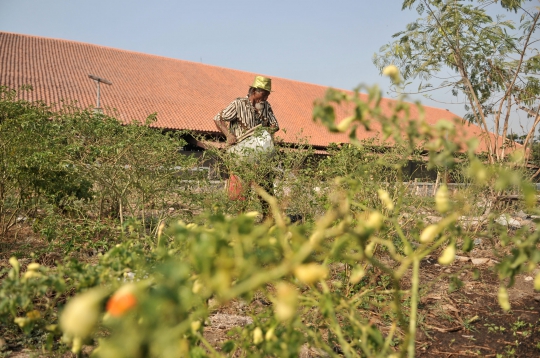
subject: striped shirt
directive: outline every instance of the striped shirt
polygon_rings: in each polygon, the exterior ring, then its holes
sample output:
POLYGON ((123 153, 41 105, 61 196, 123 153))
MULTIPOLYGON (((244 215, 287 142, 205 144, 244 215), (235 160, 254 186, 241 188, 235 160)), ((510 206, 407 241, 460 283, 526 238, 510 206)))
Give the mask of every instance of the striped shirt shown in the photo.
POLYGON ((229 122, 229 129, 234 136, 239 137, 248 130, 260 124, 266 127, 274 126, 278 130, 279 126, 271 107, 267 101, 261 102, 263 105, 263 109, 259 111, 252 105, 247 96, 238 98, 233 101, 223 110, 214 117, 214 121, 224 121, 229 122))

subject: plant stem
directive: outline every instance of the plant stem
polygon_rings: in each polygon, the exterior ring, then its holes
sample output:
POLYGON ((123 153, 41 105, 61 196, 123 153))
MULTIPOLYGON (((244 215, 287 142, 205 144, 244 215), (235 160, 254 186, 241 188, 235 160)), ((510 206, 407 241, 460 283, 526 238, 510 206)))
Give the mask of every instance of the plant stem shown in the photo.
POLYGON ((415 354, 415 338, 416 334, 417 314, 418 298, 419 276, 420 258, 415 255, 413 262, 413 266, 411 292, 411 298, 410 317, 409 324, 408 351, 408 357, 413 358, 415 354))

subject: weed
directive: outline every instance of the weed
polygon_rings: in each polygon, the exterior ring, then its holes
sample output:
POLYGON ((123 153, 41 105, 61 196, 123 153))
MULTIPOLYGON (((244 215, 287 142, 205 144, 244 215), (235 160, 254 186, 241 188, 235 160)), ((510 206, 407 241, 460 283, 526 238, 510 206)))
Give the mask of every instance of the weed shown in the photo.
POLYGON ((489 333, 500 333, 506 331, 506 328, 502 326, 497 325, 490 323, 486 324, 483 325, 486 327, 487 327, 489 333))

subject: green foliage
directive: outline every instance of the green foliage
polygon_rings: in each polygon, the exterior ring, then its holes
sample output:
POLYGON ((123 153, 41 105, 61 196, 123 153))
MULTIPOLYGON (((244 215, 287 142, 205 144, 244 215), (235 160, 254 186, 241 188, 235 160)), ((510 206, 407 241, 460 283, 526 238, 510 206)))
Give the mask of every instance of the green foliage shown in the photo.
POLYGON ((154 232, 167 215, 171 202, 166 202, 164 193, 175 192, 177 203, 186 198, 185 184, 178 172, 183 169, 191 168, 196 162, 191 158, 178 155, 178 151, 185 143, 180 137, 181 133, 162 133, 150 127, 155 117, 150 116, 145 124, 135 123, 125 125, 114 118, 75 108, 66 107, 56 112, 44 104, 17 100, 17 92, 2 88, 0 92, 0 111, 2 118, 0 126, 0 211, 1 232, 4 236, 15 225, 17 217, 32 217, 44 222, 36 208, 50 203, 55 210, 72 214, 68 218, 77 221, 98 221, 105 217, 118 217, 122 226, 125 215, 141 219, 142 229, 154 232))
MULTIPOLYGON (((45 349, 71 348, 77 354, 84 344, 94 345, 96 357, 221 356, 263 356, 296 357, 306 345, 330 356, 371 357, 414 356, 416 331, 419 324, 420 261, 428 256, 438 257, 439 265, 451 265, 458 249, 466 252, 472 248, 471 234, 459 218, 470 215, 485 215, 487 224, 480 233, 505 245, 496 268, 501 280, 511 285, 516 274, 533 271, 540 259, 536 249, 540 236, 525 229, 513 233, 492 221, 501 212, 479 213, 472 198, 483 197, 507 190, 517 190, 524 197, 523 206, 535 214, 536 194, 533 185, 511 166, 484 164, 475 154, 474 141, 464 142, 451 122, 442 121, 431 127, 421 118, 412 118, 409 105, 399 101, 388 116, 378 106, 382 94, 375 88, 366 88, 369 97, 363 102, 357 92, 351 96, 330 91, 314 110, 316 120, 326 123, 331 130, 350 133, 352 145, 330 147, 330 157, 316 159, 311 148, 281 148, 275 154, 250 161, 216 150, 207 152, 201 160, 218 160, 226 175, 232 171, 243 180, 245 200, 230 201, 221 185, 204 178, 184 180, 177 169, 200 164, 175 153, 181 141, 173 135, 154 132, 148 125, 121 126, 115 119, 83 111, 51 112, 49 122, 57 125, 64 140, 63 169, 75 172, 92 184, 89 198, 71 196, 61 211, 54 200, 37 201, 34 229, 67 251, 113 247, 84 262, 77 256, 65 259, 53 268, 26 266, 12 258, 0 286, 0 319, 9 330, 25 334, 28 345, 45 349), (403 174, 405 164, 425 151, 428 168, 453 170, 470 185, 452 195, 445 185, 438 189, 435 198, 418 198, 410 190, 403 174), (232 302, 252 302, 258 300, 268 303, 249 311, 254 322, 229 331, 230 339, 218 347, 206 339, 205 328, 214 313, 232 302), (355 127, 382 128, 380 140, 360 141, 355 136, 355 127), (351 105, 353 116, 335 125, 334 108, 341 105, 351 105), (266 202, 273 217, 260 223, 257 211, 263 210, 266 202), (437 225, 422 221, 426 211, 441 216, 437 225), (187 215, 168 208, 181 201, 192 213, 187 215), (290 223, 287 216, 302 213, 302 222, 290 223), (110 214, 106 222, 104 208, 108 205, 110 214), (374 311, 382 319, 373 321, 374 311), (30 337, 40 337, 38 344, 30 337)), ((509 305, 504 283, 498 297, 503 308, 509 305)), ((460 290, 462 282, 451 276, 450 290, 460 290)), ((37 156, 46 147, 27 151, 37 156)), ((51 143, 58 139, 51 134, 51 143)))
POLYGON ((154 260, 153 256, 143 252, 140 244, 127 242, 124 246, 119 245, 100 257, 99 264, 84 263, 74 259, 66 260, 64 264, 53 269, 33 263, 27 266, 25 272, 15 265, 11 268, 0 271, 0 275, 4 276, 0 289, 0 320, 5 329, 20 330, 25 333, 23 340, 31 347, 50 349, 57 347, 61 332, 58 328, 58 314, 64 305, 66 298, 76 292, 80 292, 99 285, 106 285, 113 288, 118 286, 124 280, 126 272, 135 272, 141 276, 145 274, 144 268, 154 260))

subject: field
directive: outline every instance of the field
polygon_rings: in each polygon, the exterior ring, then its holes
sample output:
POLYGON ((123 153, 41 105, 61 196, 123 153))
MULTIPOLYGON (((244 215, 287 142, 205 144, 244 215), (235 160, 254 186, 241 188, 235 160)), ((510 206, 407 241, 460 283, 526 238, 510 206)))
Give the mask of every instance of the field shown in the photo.
MULTIPOLYGON (((482 154, 474 151, 475 142, 462 142, 449 121, 433 127, 407 117, 405 106, 397 106, 395 116, 384 118, 377 111, 377 95, 372 103, 358 104, 364 115, 351 121, 360 124, 374 117, 393 139, 392 147, 375 140, 330 147, 328 157, 317 157, 309 147, 279 150, 275 155, 250 161, 209 149, 202 157, 179 156, 178 151, 186 145, 179 133, 160 133, 151 128, 151 121, 124 126, 113 118, 69 107, 57 112, 44 105, 18 100, 15 91, 4 90, 0 103, 0 166, 0 219, 2 234, 0 257, 0 355, 8 357, 43 356, 151 357, 187 356, 288 357, 463 357, 536 357, 540 352, 540 320, 536 290, 540 288, 536 189, 518 151, 504 162, 487 164, 482 154), (243 200, 230 200, 222 180, 231 170, 244 181, 243 200), (420 195, 415 181, 404 174, 413 162, 419 168, 415 175, 436 178, 429 193, 420 195), (215 164, 210 177, 190 169, 215 164), (274 184, 271 194, 262 189, 270 176, 274 184), (272 216, 263 220, 264 202, 269 204, 272 216)), ((331 92, 316 112, 331 131, 354 131, 354 127, 337 127, 331 114, 335 103, 331 92)))

